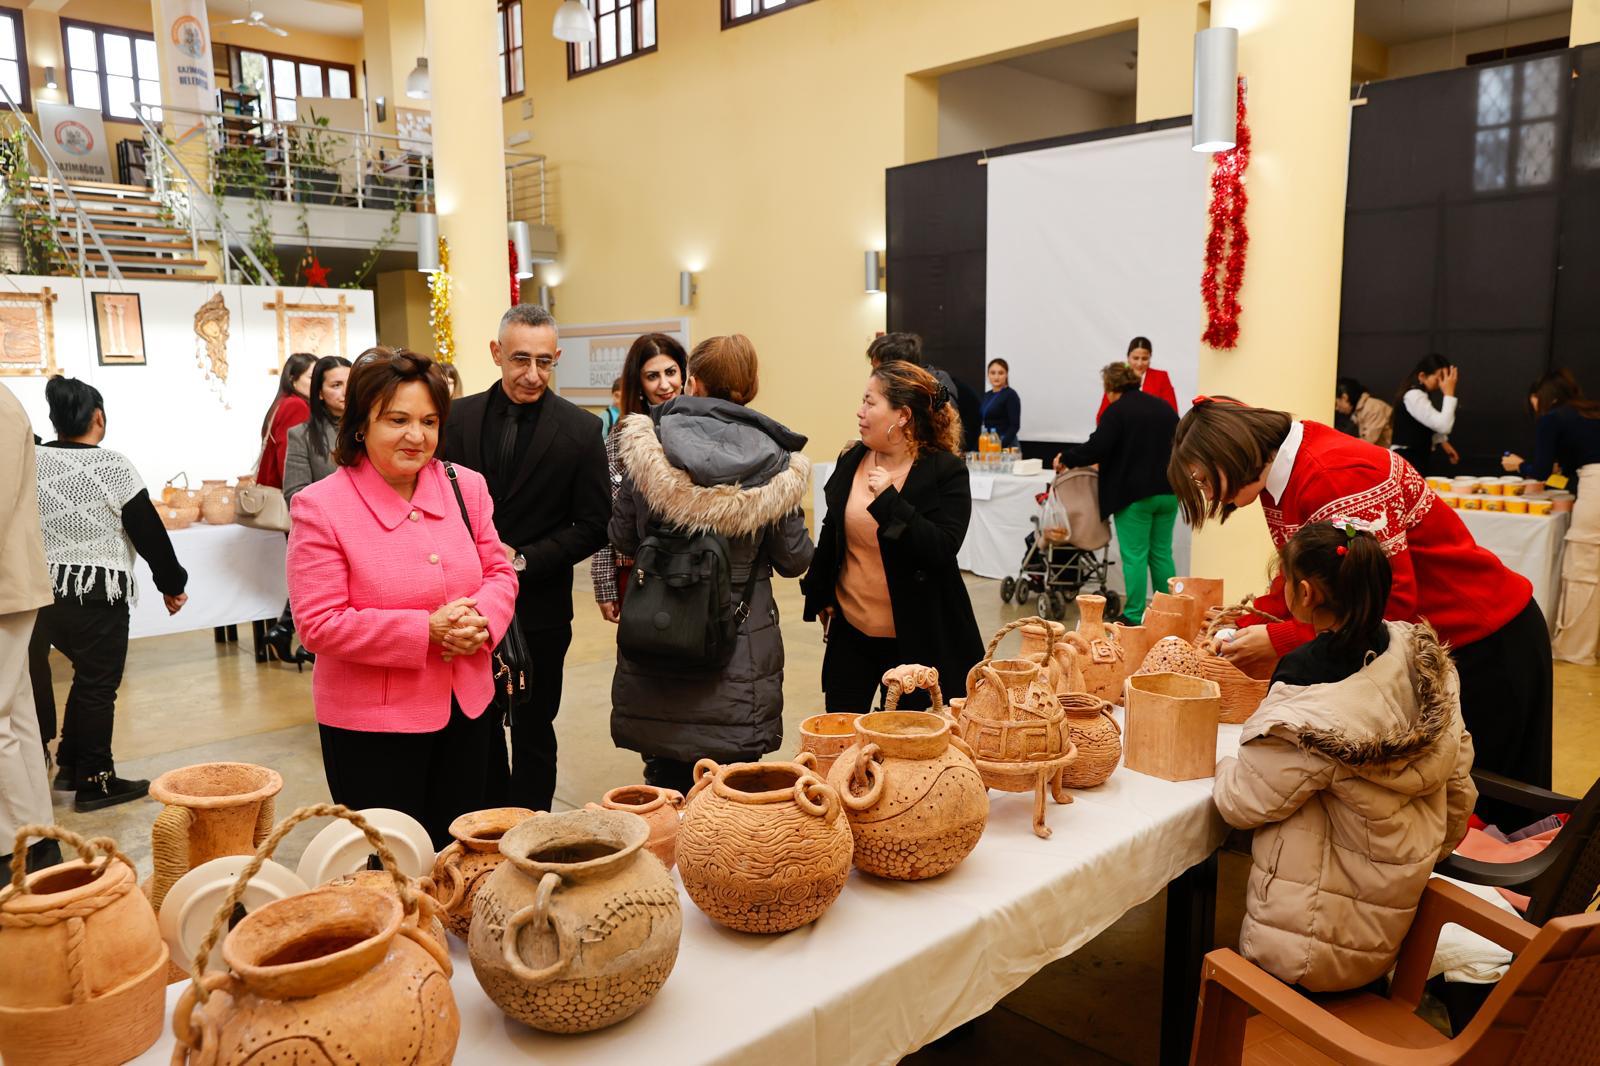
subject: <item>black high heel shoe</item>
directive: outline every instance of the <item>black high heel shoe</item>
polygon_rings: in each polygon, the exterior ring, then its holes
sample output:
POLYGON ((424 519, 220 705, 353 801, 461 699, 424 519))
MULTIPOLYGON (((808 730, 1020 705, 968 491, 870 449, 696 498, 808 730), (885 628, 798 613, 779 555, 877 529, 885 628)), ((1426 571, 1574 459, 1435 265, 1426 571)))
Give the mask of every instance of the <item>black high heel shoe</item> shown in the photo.
POLYGON ((294 629, 275 623, 265 633, 265 644, 269 661, 275 659, 286 664, 297 662, 293 647, 294 629))
POLYGON ((314 664, 316 659, 316 655, 303 646, 302 644, 295 653, 294 661, 298 668, 303 664, 314 664))

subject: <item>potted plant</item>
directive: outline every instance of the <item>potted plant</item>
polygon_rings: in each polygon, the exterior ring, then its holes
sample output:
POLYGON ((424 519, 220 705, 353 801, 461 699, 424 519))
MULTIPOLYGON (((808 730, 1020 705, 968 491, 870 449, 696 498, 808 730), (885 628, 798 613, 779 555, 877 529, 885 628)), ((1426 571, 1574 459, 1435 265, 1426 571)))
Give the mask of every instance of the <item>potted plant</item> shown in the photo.
POLYGON ((268 182, 264 151, 260 146, 245 144, 227 144, 218 150, 212 159, 212 193, 219 198, 228 196, 254 199, 264 195, 268 182))
POLYGON ((294 177, 294 198, 296 202, 308 204, 339 204, 342 200, 340 193, 340 175, 336 161, 331 156, 329 140, 324 132, 330 124, 326 116, 318 116, 312 110, 309 122, 293 126, 290 133, 291 167, 294 177))

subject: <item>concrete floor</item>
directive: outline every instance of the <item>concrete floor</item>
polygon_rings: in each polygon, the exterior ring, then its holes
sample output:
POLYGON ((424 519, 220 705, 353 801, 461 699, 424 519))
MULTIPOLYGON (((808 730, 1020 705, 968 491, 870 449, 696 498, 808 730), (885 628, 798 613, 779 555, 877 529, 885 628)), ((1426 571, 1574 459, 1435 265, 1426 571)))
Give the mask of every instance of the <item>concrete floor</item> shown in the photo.
MULTIPOLYGON (((118 708, 114 748, 122 776, 151 778, 168 769, 213 760, 247 761, 274 767, 286 778, 277 804, 280 817, 299 805, 328 800, 310 699, 311 671, 255 663, 247 632, 239 644, 216 645, 209 631, 133 641, 118 708)), ((1138 906, 1078 953, 1049 966, 973 1025, 906 1059, 921 1066, 940 1066, 1038 1054, 1060 1064, 1154 1063, 1157 1049, 1164 895, 1138 906)), ((557 723, 562 760, 556 806, 566 810, 597 799, 609 788, 641 779, 638 756, 613 747, 609 733, 610 685, 615 659, 614 631, 593 606, 586 569, 575 573, 575 602, 581 605, 566 666, 563 706, 557 723)), ((1600 669, 1556 664, 1555 788, 1571 794, 1586 791, 1600 767, 1600 717, 1595 711, 1600 669)), ((803 623, 797 582, 775 581, 787 652, 784 755, 794 753, 799 720, 823 709, 818 681, 823 650, 820 627, 803 623)), ((149 826, 160 808, 150 800, 83 816, 72 812, 70 794, 56 794, 56 817, 62 825, 86 835, 112 835, 145 875, 149 874, 149 826)), ((1217 943, 1235 945, 1241 918, 1248 857, 1224 852, 1219 889, 1217 943)), ((1000 602, 997 582, 968 576, 968 585, 981 631, 990 632, 1026 611, 1000 602)), ((299 827, 279 848, 278 858, 292 867, 320 823, 299 827)), ((58 706, 65 703, 71 667, 55 657, 58 706)))

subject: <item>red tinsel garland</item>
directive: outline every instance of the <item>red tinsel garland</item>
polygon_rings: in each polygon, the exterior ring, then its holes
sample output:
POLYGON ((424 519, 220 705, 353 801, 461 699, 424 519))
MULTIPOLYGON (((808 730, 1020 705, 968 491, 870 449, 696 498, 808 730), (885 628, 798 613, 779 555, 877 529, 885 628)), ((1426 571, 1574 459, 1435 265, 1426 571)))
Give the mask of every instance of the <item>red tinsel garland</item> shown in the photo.
POLYGON ((1200 285, 1208 319, 1202 341, 1214 349, 1232 349, 1238 344, 1240 307, 1238 296, 1243 281, 1248 238, 1245 217, 1247 202, 1244 177, 1249 162, 1251 138, 1247 118, 1245 81, 1241 76, 1238 83, 1236 148, 1216 155, 1211 181, 1212 195, 1209 207, 1210 226, 1205 249, 1205 265, 1200 285))
POLYGON ((510 306, 516 306, 520 304, 520 279, 518 275, 518 268, 519 264, 514 240, 508 239, 508 249, 510 284, 510 306))

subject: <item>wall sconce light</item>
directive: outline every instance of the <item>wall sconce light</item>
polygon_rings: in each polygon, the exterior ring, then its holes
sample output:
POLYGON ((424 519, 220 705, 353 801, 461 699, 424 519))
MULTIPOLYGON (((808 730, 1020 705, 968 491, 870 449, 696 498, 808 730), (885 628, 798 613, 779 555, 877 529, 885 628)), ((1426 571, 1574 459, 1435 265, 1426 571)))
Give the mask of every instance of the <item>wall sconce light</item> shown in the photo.
POLYGON ((865 253, 865 292, 870 293, 877 293, 882 292, 886 274, 885 266, 882 252, 875 250, 871 250, 865 253))
POLYGON ((417 270, 426 273, 437 272, 440 268, 438 215, 431 211, 417 214, 417 270))
POLYGON ((1195 38, 1192 119, 1192 149, 1198 152, 1215 153, 1231 150, 1236 146, 1237 126, 1237 64, 1238 30, 1231 27, 1214 27, 1196 32, 1195 38))
POLYGON ((553 290, 552 286, 545 284, 538 285, 538 297, 540 306, 553 313, 555 302, 553 290))
POLYGON ((406 80, 406 96, 413 99, 429 99, 431 89, 428 61, 426 57, 418 57, 417 64, 406 80))
POLYGON ((531 230, 528 221, 519 221, 508 222, 508 239, 512 242, 517 258, 516 277, 521 278, 534 278, 533 256, 531 242, 531 230))
POLYGON ((697 280, 694 274, 686 269, 679 273, 679 306, 684 307, 691 307, 698 290, 697 280))
POLYGON ((55 67, 46 65, 45 69, 45 88, 54 90, 59 88, 56 76, 55 67))
POLYGON ((376 121, 381 124, 387 120, 387 101, 386 97, 380 95, 375 98, 375 113, 376 121))

